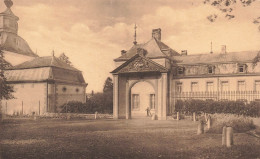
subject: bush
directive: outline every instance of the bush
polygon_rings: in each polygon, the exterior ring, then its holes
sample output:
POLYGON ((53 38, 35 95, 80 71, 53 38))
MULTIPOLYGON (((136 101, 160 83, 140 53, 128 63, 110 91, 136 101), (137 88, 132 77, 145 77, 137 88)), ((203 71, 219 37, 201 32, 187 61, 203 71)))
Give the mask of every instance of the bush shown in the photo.
POLYGON ((197 113, 203 112, 211 114, 220 113, 232 114, 248 116, 255 117, 259 117, 260 115, 260 103, 258 102, 252 102, 248 104, 246 104, 242 101, 221 101, 205 100, 207 101, 201 100, 188 100, 184 101, 178 100, 176 103, 175 107, 175 111, 177 112, 188 113, 196 112, 197 113))
POLYGON ((97 112, 104 113, 112 113, 113 111, 113 92, 106 92, 104 93, 97 93, 92 96, 94 97, 92 97, 88 100, 87 101, 87 106, 89 109, 89 111, 93 113, 97 111, 97 112))
POLYGON ((84 113, 88 112, 88 109, 86 104, 81 102, 76 101, 73 101, 69 102, 61 106, 62 110, 61 108, 61 113, 84 113))
POLYGON ((222 133, 222 130, 224 126, 228 126, 233 128, 234 130, 234 132, 239 133, 245 132, 250 130, 255 129, 255 125, 253 123, 252 119, 248 118, 249 117, 238 116, 230 114, 229 115, 225 114, 216 114, 212 115, 212 126, 210 130, 207 132, 212 133, 222 133))
POLYGON ((69 102, 61 106, 61 113, 68 113, 66 112, 74 113, 78 113, 91 114, 96 112, 97 111, 99 113, 107 113, 111 114, 113 111, 113 92, 106 92, 104 93, 97 93, 88 99, 86 103, 83 103, 75 101, 69 102))

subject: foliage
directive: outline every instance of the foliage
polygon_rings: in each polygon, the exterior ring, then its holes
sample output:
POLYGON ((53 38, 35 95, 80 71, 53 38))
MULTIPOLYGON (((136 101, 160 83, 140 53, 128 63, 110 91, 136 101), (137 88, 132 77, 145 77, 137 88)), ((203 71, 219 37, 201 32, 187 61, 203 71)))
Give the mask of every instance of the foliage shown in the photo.
POLYGON ((71 60, 70 62, 68 55, 67 57, 65 54, 65 53, 62 53, 59 57, 60 60, 71 66, 72 66, 71 60))
POLYGON ((61 109, 61 113, 87 113, 88 111, 87 105, 84 103, 76 101, 71 101, 61 106, 62 110, 61 109))
POLYGON ((113 83, 111 78, 109 77, 108 77, 105 82, 104 84, 103 91, 104 93, 107 92, 113 91, 113 83))
POLYGON ((219 113, 234 114, 247 116, 256 117, 260 116, 260 103, 258 102, 245 103, 242 101, 221 101, 205 100, 207 101, 201 100, 188 100, 184 101, 178 100, 176 104, 175 111, 178 112, 187 113, 198 112, 196 113, 203 112, 212 114, 219 113))
POLYGON ((214 114, 216 115, 212 115, 212 119, 213 123, 211 129, 207 132, 212 133, 222 133, 222 130, 224 126, 231 127, 234 129, 234 132, 239 133, 248 131, 256 128, 252 120, 252 119, 246 117, 240 116, 231 115, 221 114, 214 114))
POLYGON ((62 106, 61 105, 62 111, 60 112, 64 113, 68 112, 73 113, 85 113, 85 114, 98 112, 99 113, 112 113, 113 111, 113 85, 112 80, 109 76, 104 83, 103 93, 94 93, 94 91, 92 91, 91 96, 87 99, 86 103, 76 102, 75 101, 67 103, 62 106))
POLYGON ((0 102, 3 99, 12 99, 13 97, 12 93, 14 92, 13 89, 13 87, 7 84, 7 81, 5 76, 4 75, 4 70, 8 65, 8 64, 4 59, 3 51, 1 49, 0 51, 0 91, 1 89, 0 94, 0 102))
POLYGON ((61 113, 73 113, 90 114, 95 113, 96 111, 99 113, 112 113, 113 109, 113 96, 112 92, 107 92, 105 93, 97 93, 88 99, 86 103, 76 102, 78 101, 72 101, 65 104, 61 106, 61 113))
MULTIPOLYGON (((234 11, 236 7, 237 4, 239 4, 243 6, 244 7, 250 6, 252 3, 256 1, 257 0, 204 0, 203 2, 204 4, 208 4, 216 8, 222 12, 225 16, 225 18, 230 19, 228 20, 235 18, 234 11)), ((215 14, 213 14, 209 16, 208 15, 207 19, 212 22, 214 22, 218 16, 215 14)), ((256 18, 253 21, 254 24, 258 25, 259 31, 260 29, 260 16, 256 18)))
POLYGON ((94 96, 93 96, 87 101, 87 105, 89 109, 92 113, 97 112, 95 111, 102 113, 112 113, 113 111, 113 93, 111 90, 110 92, 98 93, 94 94, 94 96))

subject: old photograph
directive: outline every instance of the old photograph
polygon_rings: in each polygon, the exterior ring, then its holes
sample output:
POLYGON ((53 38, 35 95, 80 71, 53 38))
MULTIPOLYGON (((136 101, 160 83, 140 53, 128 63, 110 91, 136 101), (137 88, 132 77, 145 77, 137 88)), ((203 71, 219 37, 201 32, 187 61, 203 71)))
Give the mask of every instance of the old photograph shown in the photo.
POLYGON ((260 0, 33 0, 0 0, 0 159, 131 159, 152 159, 156 158, 179 159, 260 159, 260 0))

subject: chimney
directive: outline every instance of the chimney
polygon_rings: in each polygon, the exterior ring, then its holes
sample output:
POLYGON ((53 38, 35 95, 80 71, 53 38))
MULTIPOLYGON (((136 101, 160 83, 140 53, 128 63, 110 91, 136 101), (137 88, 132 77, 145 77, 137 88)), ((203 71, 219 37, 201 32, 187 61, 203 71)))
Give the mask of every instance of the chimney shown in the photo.
POLYGON ((125 50, 121 50, 121 55, 123 55, 128 51, 125 50))
POLYGON ((153 29, 152 32, 152 37, 156 39, 157 41, 161 41, 161 29, 159 28, 157 29, 153 29))
POLYGON ((187 56, 187 50, 182 50, 181 53, 182 56, 187 56))
POLYGON ((227 53, 226 50, 226 45, 222 45, 221 48, 221 54, 226 54, 227 53))

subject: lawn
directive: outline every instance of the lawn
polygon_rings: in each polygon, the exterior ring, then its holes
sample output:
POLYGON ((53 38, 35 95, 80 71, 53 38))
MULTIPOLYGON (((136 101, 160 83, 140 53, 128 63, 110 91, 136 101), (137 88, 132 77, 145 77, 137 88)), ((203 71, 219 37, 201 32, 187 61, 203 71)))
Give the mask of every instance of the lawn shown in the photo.
POLYGON ((38 158, 36 159, 44 158, 48 159, 55 158, 69 159, 76 158, 104 158, 108 159, 121 158, 208 158, 260 158, 260 139, 246 133, 238 133, 234 134, 234 141, 235 145, 231 148, 221 147, 221 134, 210 134, 196 135, 197 123, 187 120, 175 121, 171 120, 167 121, 137 120, 139 119, 127 120, 114 120, 110 119, 90 120, 63 120, 41 119, 36 121, 25 119, 15 120, 5 120, 0 129, 0 159, 38 158))

